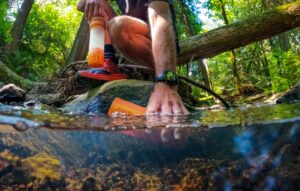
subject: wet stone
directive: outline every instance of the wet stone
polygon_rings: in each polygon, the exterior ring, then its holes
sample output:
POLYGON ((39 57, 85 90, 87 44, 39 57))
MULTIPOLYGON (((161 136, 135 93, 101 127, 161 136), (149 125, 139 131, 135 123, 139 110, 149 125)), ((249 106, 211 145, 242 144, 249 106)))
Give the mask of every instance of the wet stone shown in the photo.
POLYGON ((14 128, 18 131, 25 131, 29 128, 27 124, 25 122, 19 121, 20 122, 16 122, 14 125, 14 128))
POLYGON ((300 101, 300 80, 292 89, 288 91, 280 98, 275 102, 279 104, 282 103, 292 103, 296 101, 300 101))
POLYGON ((86 178, 82 184, 81 189, 80 187, 80 191, 99 191, 104 189, 103 183, 99 180, 93 177, 89 177, 87 178, 86 178))
POLYGON ((162 184, 159 177, 154 175, 150 175, 145 173, 140 172, 136 172, 133 176, 132 181, 134 189, 132 189, 136 191, 141 190, 161 190, 163 185, 162 184))
POLYGON ((0 185, 15 185, 24 184, 28 184, 30 181, 28 173, 26 173, 25 169, 18 168, 14 168, 11 172, 8 173, 4 176, 0 178, 0 185))
POLYGON ((12 165, 9 163, 5 161, 0 161, 0 177, 1 177, 10 172, 13 170, 13 165, 12 165))
POLYGON ((25 91, 22 89, 13 84, 9 84, 4 86, 0 89, 0 102, 8 102, 6 103, 13 102, 23 102, 25 99, 25 91))

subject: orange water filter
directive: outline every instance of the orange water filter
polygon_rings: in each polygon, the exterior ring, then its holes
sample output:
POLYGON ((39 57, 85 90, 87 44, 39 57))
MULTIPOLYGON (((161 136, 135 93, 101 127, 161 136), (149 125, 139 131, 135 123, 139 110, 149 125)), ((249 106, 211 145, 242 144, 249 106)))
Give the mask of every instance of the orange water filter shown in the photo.
POLYGON ((146 108, 135 104, 124 100, 120 98, 115 98, 110 107, 108 114, 111 115, 113 114, 111 113, 118 112, 125 113, 129 115, 145 115, 146 111, 146 108))
POLYGON ((89 25, 90 25, 90 32, 89 45, 88 60, 88 64, 90 68, 100 67, 103 66, 104 60, 104 43, 106 24, 104 18, 100 17, 93 17, 91 21, 89 25))

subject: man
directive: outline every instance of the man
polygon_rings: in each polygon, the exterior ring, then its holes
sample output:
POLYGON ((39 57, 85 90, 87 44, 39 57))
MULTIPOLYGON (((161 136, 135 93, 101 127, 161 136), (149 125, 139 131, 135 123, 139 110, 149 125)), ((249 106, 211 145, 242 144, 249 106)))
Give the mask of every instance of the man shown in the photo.
MULTIPOLYGON (((112 44, 121 52, 124 57, 133 63, 139 65, 147 66, 154 69, 157 77, 157 81, 149 101, 146 114, 158 113, 164 115, 172 115, 189 114, 177 92, 178 79, 175 73, 176 61, 176 50, 178 50, 178 43, 175 34, 173 25, 174 19, 174 13, 172 0, 118 0, 116 1, 123 15, 119 17, 106 0, 79 0, 77 7, 79 11, 84 11, 89 22, 94 16, 101 16, 107 19, 107 34, 105 40, 105 62, 102 68, 95 68, 85 71, 79 72, 79 77, 88 78, 88 73, 98 74, 112 76, 120 73, 115 60, 112 44)), ((99 76, 98 80, 102 80, 99 76)))

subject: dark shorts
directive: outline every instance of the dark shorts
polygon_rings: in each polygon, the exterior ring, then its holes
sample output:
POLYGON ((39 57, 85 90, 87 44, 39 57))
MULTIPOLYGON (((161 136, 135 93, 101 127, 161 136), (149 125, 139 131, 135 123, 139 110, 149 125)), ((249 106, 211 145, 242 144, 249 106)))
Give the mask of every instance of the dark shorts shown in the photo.
POLYGON ((173 0, 116 0, 117 3, 123 15, 127 15, 135 17, 140 19, 148 23, 148 5, 153 1, 164 1, 169 3, 170 7, 171 14, 173 22, 173 26, 175 34, 176 46, 177 55, 179 52, 179 48, 178 37, 176 28, 175 23, 175 13, 173 5, 173 0))

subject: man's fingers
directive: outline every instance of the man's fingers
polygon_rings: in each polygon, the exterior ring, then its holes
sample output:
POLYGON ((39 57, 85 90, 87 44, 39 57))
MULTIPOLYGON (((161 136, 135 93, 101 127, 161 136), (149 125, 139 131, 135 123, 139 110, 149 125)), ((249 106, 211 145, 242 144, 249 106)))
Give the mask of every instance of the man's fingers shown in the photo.
POLYGON ((162 142, 164 142, 165 143, 170 141, 170 137, 171 133, 169 129, 163 128, 161 131, 161 138, 162 142))
POLYGON ((174 138, 175 140, 179 140, 182 139, 183 135, 183 129, 179 128, 175 128, 174 131, 174 138))
POLYGON ((151 115, 155 114, 160 111, 160 103, 155 101, 150 100, 148 105, 147 108, 146 113, 147 115, 151 115))
POLYGON ((180 105, 180 103, 174 102, 177 104, 173 104, 172 113, 175 115, 179 115, 183 114, 183 111, 180 105))
POLYGON ((171 115, 172 113, 172 103, 167 101, 162 105, 161 111, 162 109, 162 113, 160 114, 165 115, 171 115))
POLYGON ((99 16, 99 12, 100 6, 95 0, 88 0, 86 4, 85 13, 86 16, 88 21, 89 21, 95 16, 99 16))
POLYGON ((189 113, 182 103, 181 99, 177 92, 177 88, 173 88, 163 83, 157 83, 152 94, 148 105, 146 114, 152 114, 155 112, 159 112, 160 110, 162 115, 178 115, 187 114, 189 113))
POLYGON ((98 15, 102 17, 107 20, 109 18, 108 15, 109 15, 107 9, 103 8, 104 7, 99 6, 98 13, 98 15))

